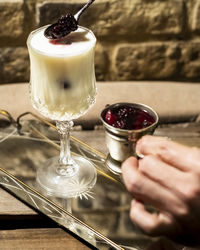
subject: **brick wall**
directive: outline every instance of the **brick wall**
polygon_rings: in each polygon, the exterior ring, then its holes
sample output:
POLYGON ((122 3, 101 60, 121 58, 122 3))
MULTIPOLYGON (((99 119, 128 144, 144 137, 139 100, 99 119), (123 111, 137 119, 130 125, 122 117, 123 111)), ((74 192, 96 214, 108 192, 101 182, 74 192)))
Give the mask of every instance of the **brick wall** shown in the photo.
MULTIPOLYGON (((96 51, 96 72, 97 80, 163 80, 200 81, 200 0, 96 0, 80 19, 80 24, 93 30, 98 40, 96 51)), ((28 81, 29 77, 29 60, 26 45, 26 40, 29 32, 38 27, 53 22, 62 14, 69 12, 75 13, 88 0, 68 0, 64 1, 58 0, 0 0, 0 83, 7 83, 28 81)))

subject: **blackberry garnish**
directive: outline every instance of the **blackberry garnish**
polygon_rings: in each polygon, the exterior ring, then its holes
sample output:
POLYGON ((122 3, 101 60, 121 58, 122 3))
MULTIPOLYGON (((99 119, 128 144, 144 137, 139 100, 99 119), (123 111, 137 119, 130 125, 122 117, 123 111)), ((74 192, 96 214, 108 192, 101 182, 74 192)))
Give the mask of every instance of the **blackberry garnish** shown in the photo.
POLYGON ((66 36, 72 32, 78 29, 78 23, 79 19, 82 14, 95 0, 91 0, 86 4, 73 16, 72 14, 68 14, 61 16, 61 18, 55 23, 47 27, 47 28, 44 32, 45 37, 46 37, 53 40, 56 39, 60 39, 66 36))
POLYGON ((58 21, 58 22, 50 26, 45 30, 44 35, 49 39, 59 39, 66 36, 67 35, 73 31, 75 31, 78 27, 78 23, 76 19, 75 19, 73 15, 69 14, 66 15, 61 17, 58 21))

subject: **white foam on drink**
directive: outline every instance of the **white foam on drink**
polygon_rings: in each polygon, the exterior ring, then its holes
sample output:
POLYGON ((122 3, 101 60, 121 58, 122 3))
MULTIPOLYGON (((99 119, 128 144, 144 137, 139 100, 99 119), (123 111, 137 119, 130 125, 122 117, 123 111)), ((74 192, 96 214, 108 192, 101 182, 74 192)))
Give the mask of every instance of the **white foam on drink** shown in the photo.
POLYGON ((46 27, 43 27, 35 33, 33 31, 30 43, 33 49, 42 54, 46 54, 49 56, 68 57, 80 54, 87 51, 88 50, 92 47, 93 47, 96 42, 96 39, 92 32, 80 26, 77 30, 66 36, 66 38, 60 42, 55 43, 51 41, 44 36, 44 30, 49 26, 44 26, 46 27))

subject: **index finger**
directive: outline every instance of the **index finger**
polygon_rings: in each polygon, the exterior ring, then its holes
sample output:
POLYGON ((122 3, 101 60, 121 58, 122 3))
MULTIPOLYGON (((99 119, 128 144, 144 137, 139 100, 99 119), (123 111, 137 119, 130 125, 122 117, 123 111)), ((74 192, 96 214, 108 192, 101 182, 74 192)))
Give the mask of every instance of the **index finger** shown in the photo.
POLYGON ((190 147, 174 142, 163 137, 159 137, 146 135, 139 140, 136 146, 136 151, 140 154, 146 155, 150 154, 155 155, 159 157, 164 161, 169 164, 183 171, 189 171, 192 169, 196 171, 200 171, 200 149, 194 148, 195 147, 190 147))
POLYGON ((181 214, 185 213, 186 207, 182 200, 174 192, 158 182, 153 180, 141 172, 138 167, 138 162, 136 158, 131 157, 122 163, 122 176, 126 187, 129 192, 132 193, 135 198, 153 206, 154 207, 162 211, 165 211, 174 214, 181 214))

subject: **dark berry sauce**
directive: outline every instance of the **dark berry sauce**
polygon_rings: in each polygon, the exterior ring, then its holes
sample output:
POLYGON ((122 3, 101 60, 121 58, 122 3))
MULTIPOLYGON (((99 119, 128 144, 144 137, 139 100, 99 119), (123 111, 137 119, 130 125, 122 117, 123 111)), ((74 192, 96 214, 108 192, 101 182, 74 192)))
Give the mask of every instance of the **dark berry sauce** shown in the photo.
POLYGON ((126 104, 120 104, 122 105, 117 105, 110 108, 108 108, 103 112, 102 117, 105 122, 110 125, 116 128, 128 130, 135 130, 142 129, 148 127, 154 123, 155 123, 155 118, 152 116, 145 110, 126 104))

